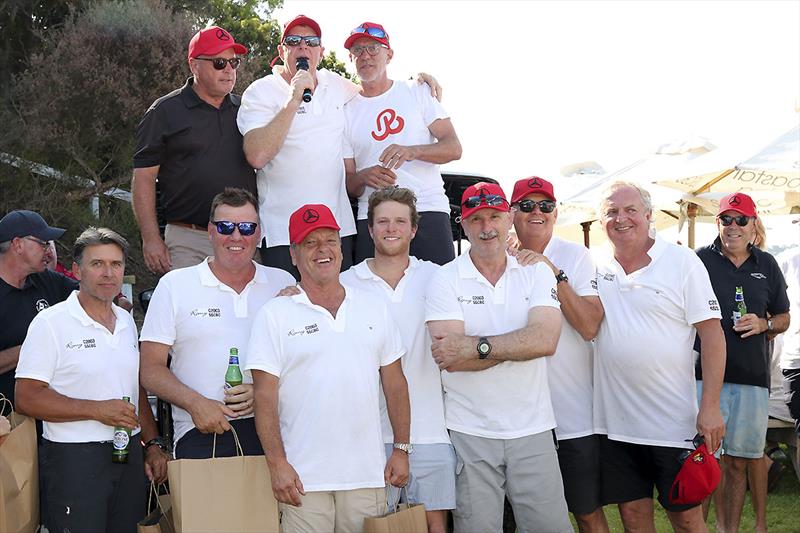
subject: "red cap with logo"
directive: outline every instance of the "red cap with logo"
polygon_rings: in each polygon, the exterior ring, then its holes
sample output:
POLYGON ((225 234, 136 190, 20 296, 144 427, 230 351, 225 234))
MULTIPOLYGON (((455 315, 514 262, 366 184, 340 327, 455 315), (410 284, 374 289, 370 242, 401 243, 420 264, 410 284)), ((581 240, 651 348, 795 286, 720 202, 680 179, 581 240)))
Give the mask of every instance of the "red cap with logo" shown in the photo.
POLYGON ((714 491, 721 479, 721 473, 719 465, 714 455, 708 452, 704 442, 693 451, 686 458, 672 485, 669 495, 669 501, 673 504, 683 504, 694 505, 700 503, 714 491))
POLYGON ((305 204, 298 209, 290 216, 289 223, 289 231, 290 243, 296 244, 302 242, 305 237, 311 232, 317 229, 326 228, 340 230, 334 216, 328 207, 322 204, 305 204))
POLYGON ((515 184, 512 196, 512 203, 516 203, 520 201, 526 196, 532 194, 541 194, 550 198, 551 200, 556 201, 553 185, 548 181, 542 178, 535 176, 531 176, 531 177, 519 180, 515 184))
POLYGON ((213 26, 197 32, 190 41, 188 51, 188 58, 195 58, 202 55, 206 55, 213 56, 229 48, 233 48, 235 53, 242 55, 248 53, 248 49, 244 46, 236 42, 231 34, 225 30, 217 26, 213 26))
POLYGON ((468 187, 464 192, 462 196, 462 205, 461 220, 465 219, 475 212, 483 208, 489 208, 506 212, 510 211, 510 206, 500 185, 492 183, 480 182, 468 187))
POLYGON ((301 14, 296 16, 295 18, 285 23, 283 27, 283 31, 281 37, 281 42, 289 31, 296 26, 306 26, 312 29, 317 37, 322 37, 319 24, 311 18, 301 14))
POLYGON ((364 22, 352 31, 350 35, 346 40, 343 48, 350 49, 354 42, 361 38, 367 38, 375 41, 391 49, 388 33, 385 30, 382 25, 370 22, 364 22))
POLYGON ((718 215, 730 210, 736 211, 746 216, 753 217, 757 217, 757 213, 755 204, 751 197, 746 194, 740 192, 736 192, 723 197, 720 201, 718 215))

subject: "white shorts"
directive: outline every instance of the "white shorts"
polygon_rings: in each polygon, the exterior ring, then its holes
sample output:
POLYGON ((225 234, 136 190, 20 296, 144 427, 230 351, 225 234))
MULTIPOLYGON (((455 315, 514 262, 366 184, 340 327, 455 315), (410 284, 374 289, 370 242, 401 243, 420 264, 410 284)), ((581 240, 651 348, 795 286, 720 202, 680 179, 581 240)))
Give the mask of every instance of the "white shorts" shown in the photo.
MULTIPOLYGON (((407 492, 408 498, 408 503, 424 504, 426 511, 455 509, 456 505, 455 485, 456 456, 452 444, 440 443, 442 444, 413 444, 413 451, 409 457, 410 475, 406 492, 395 487, 389 487, 387 503, 390 508, 400 497, 404 501, 407 492)), ((391 455, 393 448, 392 444, 386 444, 386 450, 387 458, 391 455)))

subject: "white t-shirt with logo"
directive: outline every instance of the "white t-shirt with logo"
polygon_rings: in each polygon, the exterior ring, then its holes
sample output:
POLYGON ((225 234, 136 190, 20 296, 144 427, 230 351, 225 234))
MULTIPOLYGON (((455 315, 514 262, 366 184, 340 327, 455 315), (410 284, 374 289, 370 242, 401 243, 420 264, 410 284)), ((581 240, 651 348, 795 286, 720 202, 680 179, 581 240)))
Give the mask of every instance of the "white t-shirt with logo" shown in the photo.
MULTIPOLYGON (((439 267, 434 263, 410 257, 408 267, 395 290, 370 269, 366 260, 352 267, 340 276, 341 283, 363 290, 387 305, 395 323, 399 327, 402 341, 407 351, 400 361, 408 384, 411 409, 411 442, 415 444, 451 443, 445 426, 443 396, 440 372, 431 354, 431 339, 424 322, 425 298, 429 280, 439 267)), ((381 392, 381 411, 384 443, 395 442, 384 398, 381 392)))
MULTIPOLYGON (((354 158, 357 171, 380 164, 379 157, 390 144, 406 146, 434 144, 436 140, 428 128, 436 120, 449 118, 441 104, 431 95, 429 86, 412 81, 394 81, 390 89, 379 96, 365 97, 359 94, 345 105, 346 125, 343 150, 345 158, 354 158)), ((421 212, 436 211, 450 214, 449 202, 446 195, 438 165, 419 160, 405 162, 400 168, 393 170, 397 175, 397 185, 410 189, 417 195, 417 209, 421 212)), ((375 189, 368 186, 359 198, 358 220, 367 219, 367 203, 370 195, 375 189)))
MULTIPOLYGON (((64 396, 75 399, 98 401, 121 399, 126 395, 138 410, 139 388, 139 355, 136 326, 130 314, 112 304, 116 322, 113 333, 90 317, 82 307, 76 290, 64 301, 41 311, 30 324, 26 338, 21 348, 15 377, 37 380, 47 383, 52 390, 64 396)), ((43 437, 51 442, 78 443, 111 441, 114 437, 114 428, 95 420, 82 420, 69 422, 43 422, 43 437)), ((139 434, 138 427, 131 434, 139 434)))
MULTIPOLYGON (((591 342, 585 341, 577 330, 571 326, 567 320, 563 318, 561 333, 555 355, 547 358, 548 366, 548 376, 553 407, 557 424, 556 433, 559 441, 591 435, 594 431, 592 407, 593 385, 593 347, 591 342)), ((589 252, 585 246, 553 236, 544 250, 544 254, 555 265, 567 274, 571 288, 579 297, 588 296, 598 296, 596 285, 596 268, 589 252)))
MULTIPOLYGON (((282 270, 255 264, 256 270, 254 277, 240 294, 223 283, 212 273, 207 260, 197 265, 171 271, 161 278, 149 304, 140 339, 170 346, 172 355, 171 370, 179 381, 210 400, 224 401, 224 379, 229 361, 230 348, 238 348, 240 368, 244 368, 248 357, 247 346, 253 321, 259 309, 286 286, 295 284, 294 277, 282 270)), ((189 431, 195 427, 189 412, 173 404, 172 409, 176 443, 189 431)), ((252 377, 246 371, 243 375, 243 383, 252 383, 252 377)))
MULTIPOLYGON (((344 236, 355 234, 355 224, 345 186, 345 176, 342 152, 342 138, 345 126, 343 106, 359 91, 358 87, 338 74, 323 69, 316 72, 318 83, 311 102, 300 104, 283 144, 273 159, 256 172, 262 234, 266 239, 269 247, 289 244, 288 223, 291 214, 301 206, 308 203, 324 204, 330 208, 344 236)), ((272 74, 255 81, 244 91, 236 122, 243 136, 252 129, 268 125, 284 107, 291 93, 291 86, 279 75, 272 74)))
POLYGON ((381 387, 380 368, 398 360, 404 352, 399 332, 386 306, 372 295, 346 286, 346 295, 334 318, 325 308, 311 303, 304 291, 297 296, 275 298, 266 304, 256 317, 248 347, 247 370, 260 370, 279 377, 278 406, 280 428, 287 459, 297 472, 306 491, 326 491, 384 487, 385 450, 381 433, 379 398, 381 387))
MULTIPOLYGON (((449 429, 476 436, 499 439, 511 439, 535 434, 554 428, 556 424, 551 403, 546 358, 540 357, 532 360, 516 362, 506 361, 482 371, 442 372, 442 382, 444 387, 446 423, 449 429)), ((486 336, 501 335, 527 326, 529 311, 536 307, 550 307, 559 309, 554 277, 550 268, 540 263, 522 268, 513 257, 507 257, 506 271, 493 287, 475 267, 467 251, 439 269, 433 276, 427 292, 425 321, 453 320, 464 321, 466 336, 486 336)))
POLYGON ((628 275, 609 251, 597 258, 598 272, 596 284, 606 313, 596 340, 595 353, 595 423, 599 433, 607 434, 610 439, 639 444, 682 448, 696 433, 697 400, 693 350, 696 330, 693 324, 710 319, 721 319, 719 307, 705 267, 693 250, 667 242, 658 237, 648 252, 652 263, 628 275))

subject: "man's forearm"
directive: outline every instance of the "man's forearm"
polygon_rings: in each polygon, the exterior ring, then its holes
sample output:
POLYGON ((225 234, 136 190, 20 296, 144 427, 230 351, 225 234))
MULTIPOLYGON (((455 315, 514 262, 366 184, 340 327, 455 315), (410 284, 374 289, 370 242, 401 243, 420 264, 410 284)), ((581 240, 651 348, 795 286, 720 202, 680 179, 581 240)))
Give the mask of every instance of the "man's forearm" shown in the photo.
MULTIPOLYGON (((523 361, 551 355, 555 352, 560 334, 561 324, 561 313, 555 308, 540 308, 539 316, 523 328, 501 335, 488 337, 493 349, 488 358, 503 361, 523 361)), ((470 339, 477 347, 478 337, 471 337, 470 339)), ((477 355, 476 349, 472 348, 471 352, 477 355)))
POLYGON ((281 148, 292 124, 299 105, 291 100, 269 123, 262 127, 252 129, 244 136, 243 147, 246 158, 253 168, 258 169, 262 168, 277 155, 281 148))
POLYGON ((393 368, 387 372, 385 367, 381 369, 381 376, 382 386, 386 400, 388 414, 394 437, 394 442, 405 443, 410 442, 410 406, 407 383, 398 360, 394 364, 397 368, 393 368))
POLYGON ((435 143, 423 145, 411 146, 415 153, 415 159, 435 164, 443 164, 460 159, 462 152, 461 144, 456 136, 451 138, 443 139, 435 143))
POLYGON ((790 313, 786 312, 788 313, 783 313, 772 316, 769 320, 771 320, 772 324, 772 330, 768 332, 773 335, 777 335, 785 332, 788 328, 790 324, 790 313))
POLYGON ((143 364, 140 373, 142 386, 157 396, 162 400, 190 412, 192 404, 205 397, 184 384, 164 365, 150 364, 143 364))
POLYGON ((155 238, 160 238, 160 231, 158 225, 156 210, 156 193, 155 181, 148 176, 144 175, 137 175, 141 171, 135 170, 131 185, 132 191, 132 206, 134 214, 140 229, 143 240, 155 238))
POLYGON ((139 422, 141 430, 140 438, 145 443, 154 438, 158 437, 159 433, 156 421, 151 409, 146 390, 140 385, 139 390, 139 403, 138 407, 139 417, 139 422))
POLYGON ((263 371, 252 370, 254 382, 254 400, 256 429, 268 462, 273 464, 287 459, 280 431, 280 426, 278 410, 278 378, 263 371))
POLYGON ((0 374, 14 370, 17 367, 21 345, 17 345, 0 351, 0 374))
POLYGON ((701 406, 719 406, 721 390, 724 378, 726 359, 726 344, 724 335, 718 320, 707 320, 696 325, 701 344, 701 364, 703 383, 701 406))
POLYGON ((51 422, 69 422, 98 419, 97 407, 99 402, 90 400, 77 399, 65 396, 48 387, 42 387, 32 384, 30 379, 17 380, 15 396, 18 411, 23 414, 41 420, 51 422))

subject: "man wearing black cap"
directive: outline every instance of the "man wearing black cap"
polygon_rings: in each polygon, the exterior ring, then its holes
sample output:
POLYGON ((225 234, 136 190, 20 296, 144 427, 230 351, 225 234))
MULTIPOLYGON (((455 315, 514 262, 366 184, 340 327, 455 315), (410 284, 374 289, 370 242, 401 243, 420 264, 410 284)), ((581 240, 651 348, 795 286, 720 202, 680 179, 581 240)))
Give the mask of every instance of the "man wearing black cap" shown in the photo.
POLYGON ((236 71, 247 48, 235 41, 232 35, 222 28, 214 26, 200 31, 189 42, 188 63, 193 75, 184 86, 156 100, 147 112, 138 127, 132 186, 134 212, 141 230, 145 263, 151 271, 159 273, 200 263, 213 252, 207 233, 208 216, 212 198, 226 187, 242 188, 256 193, 255 174, 245 158, 242 149, 242 137, 235 124, 241 97, 231 94, 236 80, 236 71), (160 187, 162 204, 167 223, 164 240, 161 239, 156 213, 155 183, 157 179, 160 187))
POLYGON ((21 344, 25 338, 29 324, 40 311, 66 299, 70 293, 78 287, 77 282, 45 268, 50 255, 49 242, 60 238, 64 233, 64 229, 50 227, 38 213, 25 210, 17 210, 9 213, 0 220, 0 325, 0 393, 14 401, 14 372, 16 368, 21 344))

